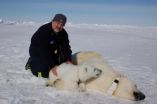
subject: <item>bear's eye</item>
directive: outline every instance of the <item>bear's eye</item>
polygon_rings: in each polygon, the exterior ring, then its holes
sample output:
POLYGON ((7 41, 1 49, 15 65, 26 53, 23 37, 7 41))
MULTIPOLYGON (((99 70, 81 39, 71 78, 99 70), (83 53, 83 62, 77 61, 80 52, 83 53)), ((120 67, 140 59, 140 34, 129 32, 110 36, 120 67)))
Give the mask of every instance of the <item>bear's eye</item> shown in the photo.
POLYGON ((88 70, 86 66, 85 70, 87 73, 88 70))
POLYGON ((94 72, 97 71, 97 68, 94 68, 94 72))

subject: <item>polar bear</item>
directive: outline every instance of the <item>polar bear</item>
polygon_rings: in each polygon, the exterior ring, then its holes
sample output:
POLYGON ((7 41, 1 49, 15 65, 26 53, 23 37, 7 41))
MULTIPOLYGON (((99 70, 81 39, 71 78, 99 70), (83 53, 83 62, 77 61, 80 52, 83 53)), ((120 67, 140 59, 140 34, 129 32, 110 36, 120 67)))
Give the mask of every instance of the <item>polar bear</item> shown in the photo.
POLYGON ((102 71, 100 69, 96 68, 91 65, 83 64, 77 65, 62 63, 64 64, 59 65, 57 68, 57 75, 54 75, 52 72, 52 70, 50 70, 49 75, 49 80, 47 84, 49 85, 47 86, 53 86, 57 89, 62 90, 79 91, 85 91, 86 89, 85 90, 86 86, 85 88, 85 82, 90 79, 99 77, 101 75, 102 71))
POLYGON ((93 66, 102 70, 102 73, 100 77, 96 79, 88 81, 86 84, 86 87, 87 91, 96 91, 102 93, 106 95, 113 96, 126 99, 133 100, 141 100, 145 99, 145 95, 137 88, 136 84, 125 76, 119 73, 114 70, 113 69, 104 59, 101 55, 95 52, 89 51, 85 51, 83 52, 79 52, 73 55, 72 59, 74 64, 80 65, 79 64, 85 63, 89 65, 93 65, 93 66))

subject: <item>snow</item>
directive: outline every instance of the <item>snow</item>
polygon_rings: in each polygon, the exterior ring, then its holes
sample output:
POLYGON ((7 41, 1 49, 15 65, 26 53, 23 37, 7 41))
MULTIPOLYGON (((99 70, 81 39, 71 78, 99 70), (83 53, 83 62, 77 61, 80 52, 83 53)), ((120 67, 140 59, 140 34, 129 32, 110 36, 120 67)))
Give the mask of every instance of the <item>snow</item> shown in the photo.
POLYGON ((128 26, 114 25, 85 24, 77 24, 67 23, 66 29, 69 34, 70 42, 73 52, 74 53, 80 51, 90 50, 95 51, 103 55, 104 58, 112 65, 115 70, 120 72, 126 75, 135 82, 140 90, 145 93, 146 97, 145 101, 139 101, 137 102, 105 96, 101 94, 97 93, 89 92, 82 92, 84 93, 74 92, 58 91, 54 89, 49 87, 45 87, 45 79, 37 78, 35 77, 29 72, 24 69, 25 64, 29 56, 28 51, 32 34, 34 33, 41 24, 36 24, 33 22, 28 23, 24 22, 21 24, 14 24, 10 25, 4 24, 0 24, 0 87, 0 104, 127 104, 156 104, 157 96, 157 79, 156 75, 157 73, 157 54, 157 27, 128 26))
POLYGON ((0 18, 0 24, 4 23, 3 22, 2 18, 1 20, 0 18))

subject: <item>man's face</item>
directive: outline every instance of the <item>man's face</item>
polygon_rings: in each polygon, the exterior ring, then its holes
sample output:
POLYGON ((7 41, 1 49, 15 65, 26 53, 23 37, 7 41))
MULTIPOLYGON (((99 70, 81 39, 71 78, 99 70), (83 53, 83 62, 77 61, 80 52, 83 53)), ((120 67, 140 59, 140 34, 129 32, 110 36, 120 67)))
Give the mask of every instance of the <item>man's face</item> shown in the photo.
POLYGON ((61 31, 62 30, 64 26, 62 22, 56 21, 52 21, 52 28, 56 33, 61 31))

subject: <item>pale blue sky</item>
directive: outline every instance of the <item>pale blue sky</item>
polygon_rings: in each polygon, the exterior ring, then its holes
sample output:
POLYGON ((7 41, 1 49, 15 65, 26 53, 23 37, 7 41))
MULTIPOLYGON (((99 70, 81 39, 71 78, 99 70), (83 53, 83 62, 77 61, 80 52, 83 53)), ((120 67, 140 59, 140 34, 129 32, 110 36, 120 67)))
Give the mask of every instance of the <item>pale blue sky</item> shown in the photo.
POLYGON ((110 24, 131 25, 136 25, 153 26, 157 26, 157 0, 76 0, 25 0, 0 0, 0 18, 4 20, 23 21, 33 21, 40 22, 51 21, 52 17, 57 13, 62 13, 66 15, 68 19, 68 22, 77 23, 91 23, 106 24, 110 24))

